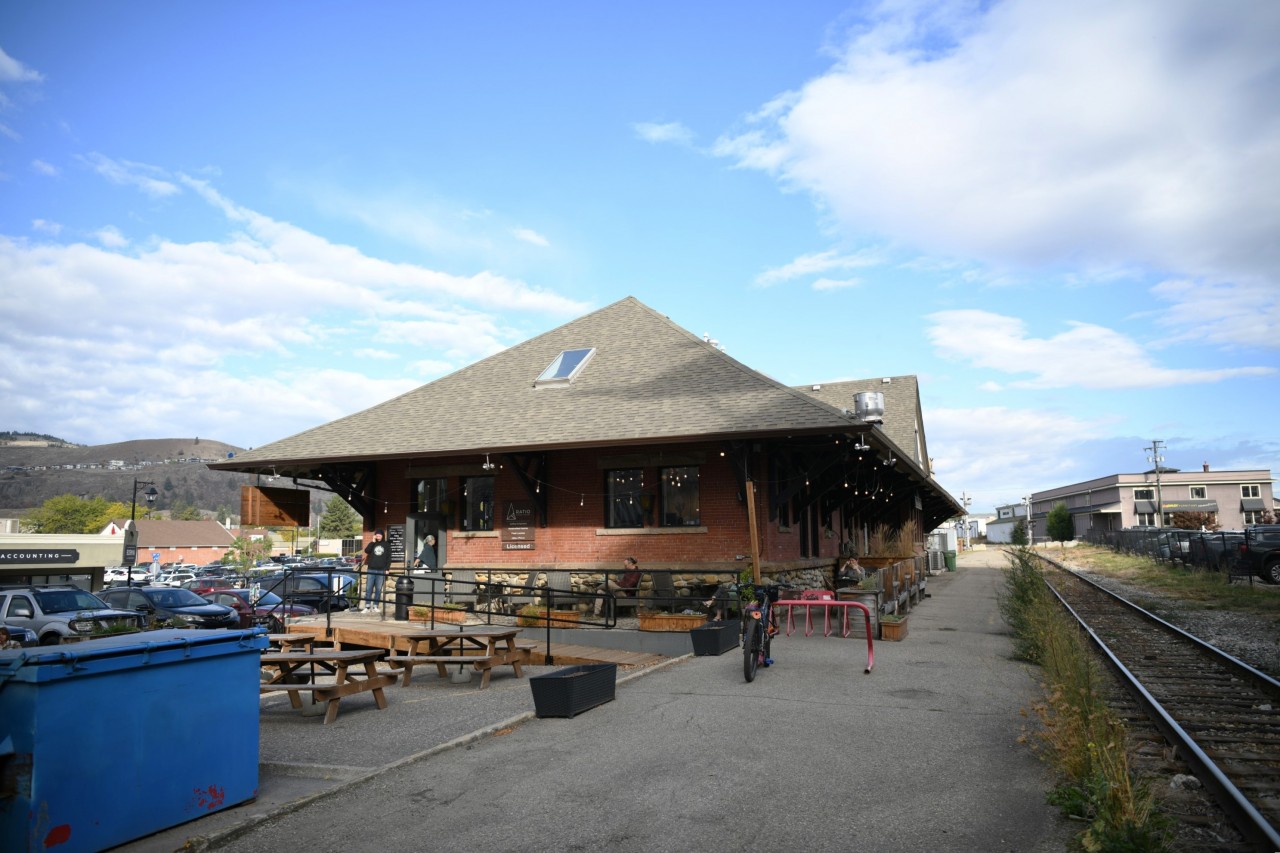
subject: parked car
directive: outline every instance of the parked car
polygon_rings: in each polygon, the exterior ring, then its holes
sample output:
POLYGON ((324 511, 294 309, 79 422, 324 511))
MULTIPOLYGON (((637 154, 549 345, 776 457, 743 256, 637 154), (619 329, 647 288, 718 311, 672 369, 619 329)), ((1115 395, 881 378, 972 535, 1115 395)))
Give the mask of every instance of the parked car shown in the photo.
POLYGON ((254 603, 251 589, 224 588, 211 591, 202 596, 212 603, 225 605, 235 610, 240 620, 240 627, 246 628, 264 624, 272 633, 282 633, 284 629, 283 618, 312 615, 316 612, 313 608, 297 604, 286 604, 278 595, 264 591, 254 603))
POLYGON ((134 565, 131 571, 127 567, 121 566, 106 567, 104 571, 104 582, 110 583, 115 582, 125 582, 131 578, 133 582, 149 582, 153 579, 150 564, 134 565))
POLYGON ((15 642, 22 647, 30 647, 38 645, 38 638, 35 633, 28 629, 20 627, 4 624, 3 627, 8 631, 10 642, 15 642))
POLYGON ((158 622, 168 622, 172 627, 185 628, 218 629, 239 627, 239 615, 229 606, 211 603, 190 590, 168 587, 154 587, 134 588, 126 587, 101 591, 99 595, 107 604, 122 610, 132 610, 142 614, 148 627, 158 622))
POLYGON ((190 590, 198 595, 202 595, 206 592, 216 589, 244 586, 244 577, 239 575, 225 575, 221 576, 198 576, 182 583, 182 588, 190 590))
POLYGON ((40 645, 54 645, 69 637, 80 638, 141 628, 144 624, 141 616, 134 612, 113 609, 95 595, 72 585, 45 586, 27 586, 0 587, 0 617, 6 625, 28 629, 36 634, 40 645))
POLYGON ((1242 541, 1238 543, 1238 572, 1255 574, 1267 583, 1280 585, 1280 524, 1275 525, 1255 525, 1245 528, 1242 541))
POLYGON ((348 584, 345 580, 338 581, 345 576, 333 576, 334 581, 340 582, 339 591, 329 586, 330 577, 324 574, 288 572, 278 572, 259 577, 255 581, 263 591, 271 592, 293 603, 304 604, 321 612, 347 610, 352 606, 345 593, 348 584))
POLYGON ((157 585, 163 585, 173 587, 181 587, 184 582, 194 579, 197 576, 193 573, 188 571, 173 572, 167 577, 163 583, 157 583, 157 585))

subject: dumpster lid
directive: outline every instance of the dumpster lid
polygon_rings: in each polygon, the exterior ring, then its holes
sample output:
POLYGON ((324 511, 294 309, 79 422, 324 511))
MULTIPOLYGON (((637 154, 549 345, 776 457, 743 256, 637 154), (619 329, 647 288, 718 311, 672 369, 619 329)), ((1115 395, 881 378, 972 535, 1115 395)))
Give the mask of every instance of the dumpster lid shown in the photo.
POLYGON ((265 629, 255 628, 246 630, 186 629, 167 629, 112 636, 63 645, 21 649, 0 653, 0 684, 13 677, 26 681, 41 681, 69 675, 133 668, 144 665, 168 663, 196 657, 200 658, 241 651, 260 651, 268 646, 265 629))

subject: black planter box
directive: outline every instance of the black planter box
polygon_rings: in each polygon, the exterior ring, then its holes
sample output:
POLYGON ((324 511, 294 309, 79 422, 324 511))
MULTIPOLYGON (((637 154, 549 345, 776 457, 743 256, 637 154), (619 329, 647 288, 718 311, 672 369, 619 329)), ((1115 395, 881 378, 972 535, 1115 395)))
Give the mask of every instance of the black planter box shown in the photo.
POLYGON ((581 712, 615 699, 617 665, 611 663, 572 666, 529 679, 537 717, 572 717, 581 712))
POLYGON ((689 631, 695 656, 717 656, 737 647, 739 638, 739 626, 737 622, 723 621, 713 621, 689 631))

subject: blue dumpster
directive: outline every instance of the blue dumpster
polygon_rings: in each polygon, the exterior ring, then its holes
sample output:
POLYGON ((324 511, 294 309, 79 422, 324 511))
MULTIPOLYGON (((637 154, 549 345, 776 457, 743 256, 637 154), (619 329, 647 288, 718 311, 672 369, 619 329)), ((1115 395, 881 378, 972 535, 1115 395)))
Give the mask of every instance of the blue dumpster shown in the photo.
POLYGON ((260 650, 266 646, 266 636, 261 631, 163 630, 86 641, 75 644, 0 652, 0 850, 6 851, 92 851, 112 847, 253 798, 258 788, 260 650))

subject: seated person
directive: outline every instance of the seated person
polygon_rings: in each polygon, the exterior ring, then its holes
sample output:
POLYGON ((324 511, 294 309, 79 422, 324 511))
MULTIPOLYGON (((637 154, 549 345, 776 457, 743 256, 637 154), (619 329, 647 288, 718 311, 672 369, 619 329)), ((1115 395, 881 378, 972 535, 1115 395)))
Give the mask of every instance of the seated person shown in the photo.
MULTIPOLYGON (((634 557, 626 557, 623 564, 624 572, 617 578, 608 577, 604 583, 605 590, 610 596, 624 595, 633 597, 636 593, 643 573, 638 568, 638 563, 634 557)), ((595 600, 595 616, 602 615, 605 599, 602 597, 595 600)))
POLYGON ((837 578, 837 582, 842 586, 851 586, 856 585, 862 581, 865 576, 865 572, 855 558, 849 557, 841 566, 838 571, 837 578))

